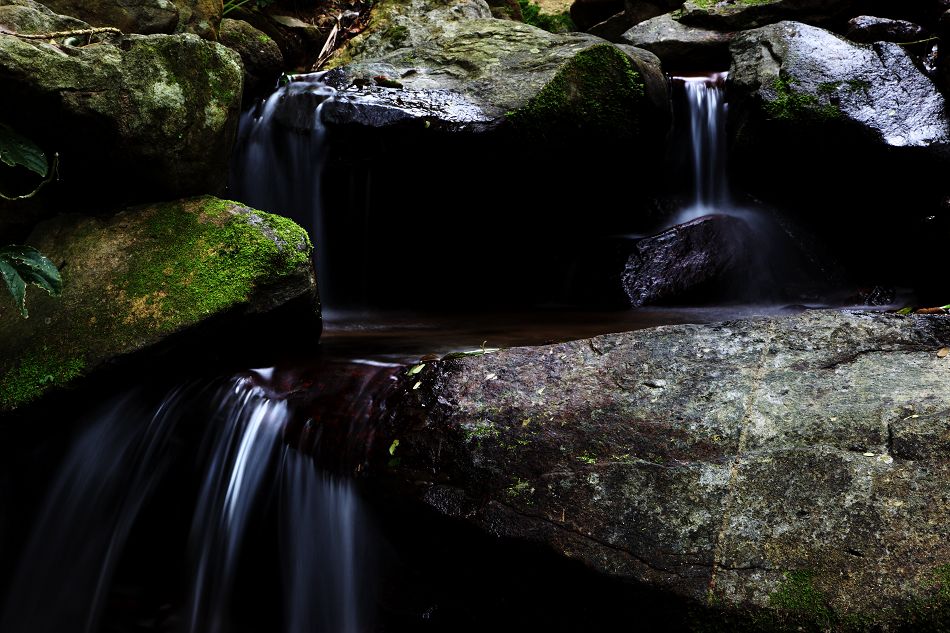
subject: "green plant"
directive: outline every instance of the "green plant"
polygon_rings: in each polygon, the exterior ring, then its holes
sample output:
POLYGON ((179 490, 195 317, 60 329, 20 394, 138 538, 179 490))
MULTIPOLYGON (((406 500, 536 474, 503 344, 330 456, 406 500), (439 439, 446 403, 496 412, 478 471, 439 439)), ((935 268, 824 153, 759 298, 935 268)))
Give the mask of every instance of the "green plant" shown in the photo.
MULTIPOLYGON (((0 274, 24 319, 29 316, 26 306, 26 285, 31 284, 35 285, 58 297, 62 289, 62 279, 56 266, 36 249, 30 246, 11 245, 0 248, 0 274)), ((8 126, 0 124, 0 162, 11 168, 22 167, 44 179, 37 188, 27 195, 19 196, 8 196, 0 193, 0 197, 9 200, 16 200, 30 197, 36 194, 42 186, 50 180, 55 172, 56 158, 51 169, 42 150, 31 141, 17 133, 8 126)))
POLYGON ((273 3, 274 0, 227 0, 224 2, 222 15, 226 15, 231 12, 248 4, 253 2, 253 7, 251 8, 261 9, 273 3))
POLYGON ((53 296, 58 296, 62 290, 62 279, 56 266, 46 257, 33 247, 20 245, 10 245, 0 249, 0 273, 21 314, 25 318, 29 317, 26 305, 26 286, 31 283, 43 289, 53 296))
POLYGON ((575 31, 576 27, 570 17, 569 13, 566 11, 559 14, 548 14, 542 13, 539 5, 531 0, 519 0, 519 4, 522 14, 523 22, 527 24, 541 28, 550 32, 561 33, 575 31))

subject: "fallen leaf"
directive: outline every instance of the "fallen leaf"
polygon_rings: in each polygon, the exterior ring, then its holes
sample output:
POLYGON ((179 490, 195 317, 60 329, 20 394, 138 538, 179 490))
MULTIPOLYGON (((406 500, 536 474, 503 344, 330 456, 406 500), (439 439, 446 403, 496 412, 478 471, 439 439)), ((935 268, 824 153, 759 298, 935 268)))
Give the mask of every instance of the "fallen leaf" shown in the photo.
POLYGON ((944 347, 939 350, 938 349, 937 356, 939 358, 944 358, 950 355, 950 348, 946 347, 944 347))

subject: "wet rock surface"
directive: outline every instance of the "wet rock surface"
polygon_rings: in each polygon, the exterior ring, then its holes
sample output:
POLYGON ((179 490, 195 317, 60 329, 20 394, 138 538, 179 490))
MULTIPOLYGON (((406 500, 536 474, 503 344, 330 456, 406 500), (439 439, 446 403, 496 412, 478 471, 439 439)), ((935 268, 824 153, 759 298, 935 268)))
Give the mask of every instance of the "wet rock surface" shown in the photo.
POLYGON ((711 297, 722 299, 734 298, 741 293, 748 278, 747 272, 753 263, 755 235, 744 220, 724 215, 711 215, 675 226, 654 236, 640 240, 626 263, 622 284, 633 307, 674 302, 684 303, 700 302, 711 297))
POLYGON ((746 0, 729 0, 714 2, 704 1, 687 1, 683 6, 680 18, 685 24, 726 31, 745 30, 787 20, 794 20, 811 24, 827 25, 855 10, 859 3, 855 0, 760 0, 751 2, 746 0))
POLYGON ((673 18, 672 14, 665 14, 637 24, 623 33, 622 38, 626 43, 649 51, 655 54, 668 66, 681 67, 696 67, 705 70, 727 65, 729 58, 728 46, 735 33, 702 28, 687 25, 673 18))
MULTIPOLYGON (((309 311, 311 332, 319 332, 319 318, 313 310, 316 299, 310 243, 305 231, 287 219, 256 211, 238 204, 206 197, 129 209, 107 220, 68 214, 39 225, 27 241, 49 257, 60 268, 64 282, 63 296, 54 298, 33 287, 26 292, 30 318, 21 319, 8 296, 0 307, 0 410, 11 410, 33 401, 52 390, 64 387, 133 353, 155 347, 203 323, 215 323, 205 330, 205 343, 216 339, 209 334, 221 329, 223 317, 241 317, 268 312, 294 302, 303 303, 303 312, 309 311)), ((211 344, 210 354, 221 352, 211 344)))
POLYGON ((870 43, 881 41, 904 43, 912 42, 926 38, 928 33, 923 27, 908 21, 883 18, 871 16, 859 16, 848 21, 847 37, 855 42, 870 43))
POLYGON ((384 472, 392 485, 445 515, 461 519, 497 536, 542 543, 605 574, 647 585, 719 614, 702 621, 712 628, 723 617, 756 629, 804 630, 891 630, 905 626, 937 631, 947 616, 950 508, 946 492, 950 479, 947 457, 950 366, 936 352, 950 341, 950 319, 862 313, 807 312, 800 315, 699 326, 673 326, 536 348, 522 348, 425 364, 410 370, 381 445, 400 440, 384 472))
POLYGON ((647 52, 624 51, 596 37, 583 34, 556 35, 515 21, 492 19, 488 6, 476 1, 458 4, 418 0, 408 3, 385 2, 375 9, 369 29, 349 43, 334 61, 337 85, 343 88, 339 106, 328 104, 324 117, 333 122, 351 121, 381 125, 409 121, 455 130, 469 125, 477 131, 507 125, 533 136, 567 137, 580 135, 634 139, 668 126, 669 98, 659 60, 647 52), (369 113, 360 114, 364 95, 369 113))

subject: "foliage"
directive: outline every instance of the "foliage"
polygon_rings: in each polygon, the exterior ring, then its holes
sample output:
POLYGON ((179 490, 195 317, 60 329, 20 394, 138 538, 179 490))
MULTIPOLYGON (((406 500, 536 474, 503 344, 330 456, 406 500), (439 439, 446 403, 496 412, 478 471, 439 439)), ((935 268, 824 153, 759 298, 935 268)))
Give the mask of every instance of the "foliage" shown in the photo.
POLYGON ((539 5, 529 0, 519 0, 519 6, 520 6, 524 23, 532 25, 554 33, 560 33, 569 32, 577 30, 567 11, 557 14, 548 14, 542 13, 539 5))
POLYGON ((250 3, 254 6, 250 7, 251 8, 262 9, 274 2, 274 0, 227 0, 224 2, 222 15, 224 16, 235 10, 244 6, 250 3))
POLYGON ((49 170, 47 160, 43 151, 30 140, 22 136, 6 125, 0 123, 0 161, 10 167, 22 166, 43 178, 47 177, 49 170))
POLYGON ((0 274, 24 318, 28 317, 28 312, 26 306, 26 286, 31 283, 43 289, 53 296, 58 296, 62 290, 62 280, 59 272, 55 265, 46 257, 33 247, 12 245, 0 248, 0 274))

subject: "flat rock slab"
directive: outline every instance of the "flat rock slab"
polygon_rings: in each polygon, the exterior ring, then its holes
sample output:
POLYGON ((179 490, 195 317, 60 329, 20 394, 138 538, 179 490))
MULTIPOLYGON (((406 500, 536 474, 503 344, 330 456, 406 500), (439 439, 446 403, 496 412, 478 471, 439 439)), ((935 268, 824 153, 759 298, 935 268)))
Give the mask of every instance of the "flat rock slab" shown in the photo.
POLYGON ((408 370, 404 390, 389 420, 385 447, 399 439, 386 471, 391 481, 446 515, 463 518, 498 536, 545 543, 561 555, 580 560, 603 573, 641 583, 760 628, 889 630, 901 623, 927 629, 946 623, 950 568, 950 359, 937 353, 950 339, 950 318, 860 313, 806 312, 794 317, 757 319, 710 325, 671 326, 536 348, 518 348, 480 356, 449 359, 408 370))
POLYGON ((31 286, 27 291, 28 319, 21 319, 11 298, 0 303, 0 411, 14 409, 39 398, 49 390, 65 386, 129 354, 151 348, 171 336, 213 319, 219 328, 221 316, 263 313, 301 298, 310 308, 315 331, 319 331, 319 319, 312 309, 317 297, 309 241, 305 231, 288 219, 256 211, 235 203, 206 197, 129 209, 107 220, 75 215, 60 216, 38 226, 28 240, 60 268, 64 283, 62 297, 54 298, 31 286))

